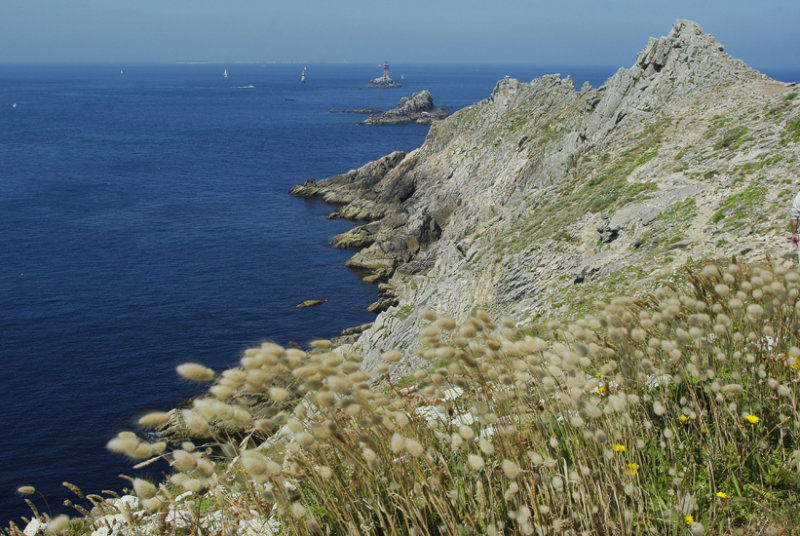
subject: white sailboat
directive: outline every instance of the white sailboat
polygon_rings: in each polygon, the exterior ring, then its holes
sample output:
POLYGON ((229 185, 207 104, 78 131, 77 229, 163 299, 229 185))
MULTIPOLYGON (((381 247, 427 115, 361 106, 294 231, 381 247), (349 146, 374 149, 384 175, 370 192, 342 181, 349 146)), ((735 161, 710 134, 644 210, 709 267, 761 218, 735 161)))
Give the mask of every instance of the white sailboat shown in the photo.
POLYGON ((306 67, 304 67, 301 73, 301 83, 306 83, 306 67))
POLYGON ((227 69, 224 69, 223 76, 224 78, 228 78, 228 74, 227 69))

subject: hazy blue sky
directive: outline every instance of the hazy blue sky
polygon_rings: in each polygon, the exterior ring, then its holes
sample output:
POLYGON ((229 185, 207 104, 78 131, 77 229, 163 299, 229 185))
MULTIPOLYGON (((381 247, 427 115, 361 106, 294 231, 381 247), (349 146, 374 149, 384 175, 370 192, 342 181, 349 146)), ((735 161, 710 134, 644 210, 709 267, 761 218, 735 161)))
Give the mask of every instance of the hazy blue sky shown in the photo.
POLYGON ((573 1, 497 0, 491 2, 472 0, 282 0, 2 0, 0 14, 0 62, 54 61, 147 62, 206 61, 218 63, 239 61, 348 62, 460 62, 630 66, 649 36, 665 36, 676 18, 693 19, 721 41, 729 52, 754 67, 800 67, 800 0, 675 0, 652 2, 639 0, 573 1))

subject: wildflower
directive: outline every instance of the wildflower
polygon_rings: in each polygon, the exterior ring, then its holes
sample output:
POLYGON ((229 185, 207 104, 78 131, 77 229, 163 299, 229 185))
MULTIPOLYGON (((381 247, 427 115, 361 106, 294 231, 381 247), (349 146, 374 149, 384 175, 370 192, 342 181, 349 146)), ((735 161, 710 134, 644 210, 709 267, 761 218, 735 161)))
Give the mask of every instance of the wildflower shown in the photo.
POLYGON ((635 476, 640 466, 638 464, 634 463, 628 463, 626 469, 626 473, 631 476, 635 476))
POLYGON ((723 499, 728 497, 726 493, 721 491, 716 493, 716 496, 723 499))
POLYGON ((602 394, 605 390, 605 386, 602 384, 600 384, 595 390, 596 393, 598 394, 602 394))
POLYGON ((691 526, 694 522, 694 519, 692 515, 690 514, 686 514, 683 519, 687 526, 691 526))
POLYGON ((689 417, 684 414, 681 414, 679 418, 680 421, 684 423, 688 421, 689 419, 689 417))
POLYGON ((757 416, 750 414, 748 414, 745 418, 748 422, 752 424, 756 424, 759 422, 760 418, 757 416))
POLYGON ((626 447, 624 445, 617 443, 612 446, 612 450, 616 452, 624 452, 626 451, 626 447))

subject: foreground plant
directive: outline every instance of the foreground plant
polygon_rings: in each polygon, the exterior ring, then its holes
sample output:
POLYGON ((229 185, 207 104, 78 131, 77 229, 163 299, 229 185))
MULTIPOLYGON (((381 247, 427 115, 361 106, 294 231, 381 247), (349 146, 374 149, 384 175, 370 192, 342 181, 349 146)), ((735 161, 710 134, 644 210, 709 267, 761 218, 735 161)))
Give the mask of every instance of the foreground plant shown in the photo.
MULTIPOLYGON (((128 431, 109 441, 109 448, 145 462, 165 458, 175 471, 162 483, 131 480, 139 504, 116 529, 131 534, 145 526, 155 534, 466 534, 756 534, 768 529, 790 535, 800 524, 795 506, 800 498, 798 387, 800 380, 800 274, 790 265, 745 266, 733 262, 688 269, 641 299, 621 297, 596 305, 596 314, 565 324, 551 322, 535 336, 505 318, 497 324, 482 310, 458 327, 453 319, 425 312, 424 345, 411 387, 397 388, 391 382, 374 384, 360 366, 360 356, 332 351, 328 341, 317 341, 310 353, 267 343, 246 351, 238 367, 219 374, 209 392, 179 414, 193 440, 171 450, 163 443, 150 443, 128 431), (270 402, 254 407, 253 400, 270 402)), ((198 364, 186 364, 178 372, 197 381, 211 380, 215 373, 198 364)), ((388 374, 393 364, 410 357, 391 350, 375 372, 388 374)), ((175 416, 155 412, 140 419, 143 426, 160 426, 175 416)), ((90 527, 101 526, 102 512, 87 512, 90 527)))

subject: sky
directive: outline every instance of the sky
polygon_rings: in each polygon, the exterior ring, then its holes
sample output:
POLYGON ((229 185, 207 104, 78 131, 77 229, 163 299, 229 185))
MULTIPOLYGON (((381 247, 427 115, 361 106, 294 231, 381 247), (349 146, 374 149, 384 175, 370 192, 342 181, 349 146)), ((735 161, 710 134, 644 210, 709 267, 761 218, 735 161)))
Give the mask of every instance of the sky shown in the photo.
POLYGON ((630 66, 649 38, 666 35, 677 18, 694 20, 723 44, 729 53, 756 68, 800 68, 800 0, 679 0, 648 2, 641 0, 574 0, 565 2, 533 0, 282 0, 0 0, 0 63, 33 62, 197 62, 228 63, 240 61, 391 63, 449 63, 630 66))

